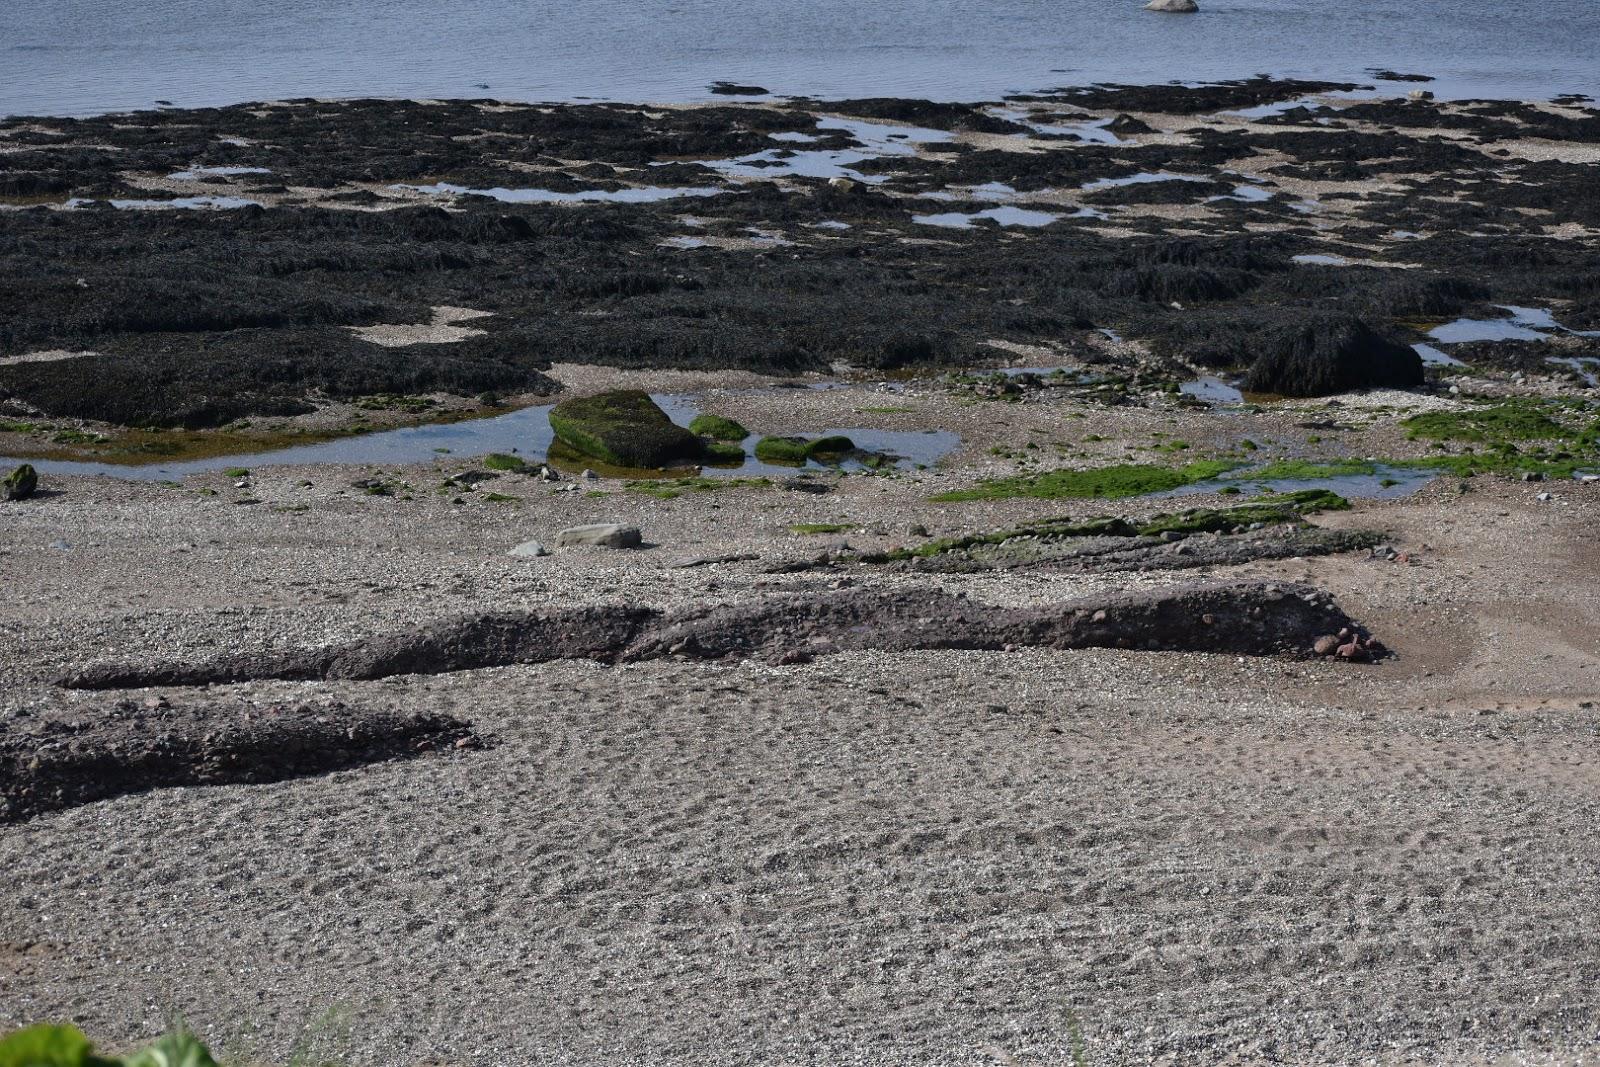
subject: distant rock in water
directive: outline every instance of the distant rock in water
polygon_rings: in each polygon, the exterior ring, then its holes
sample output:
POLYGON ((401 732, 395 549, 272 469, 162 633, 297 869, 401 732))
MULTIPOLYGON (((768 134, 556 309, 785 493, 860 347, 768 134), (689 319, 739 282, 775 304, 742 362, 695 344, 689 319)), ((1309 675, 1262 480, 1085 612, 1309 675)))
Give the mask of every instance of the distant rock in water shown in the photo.
POLYGON ((1359 318, 1338 313, 1312 315, 1296 322, 1287 322, 1266 333, 1261 354, 1251 366, 1244 385, 1245 391, 1292 397, 1313 397, 1371 388, 1411 388, 1424 382, 1422 359, 1412 348, 1379 334, 1359 318))
POLYGON ((713 95, 734 96, 750 96, 769 95, 769 91, 763 87, 751 85, 746 85, 725 81, 718 81, 709 86, 709 90, 713 95))
POLYGON ((1145 6, 1146 10, 1171 13, 1196 13, 1199 9, 1195 0, 1151 0, 1145 6))

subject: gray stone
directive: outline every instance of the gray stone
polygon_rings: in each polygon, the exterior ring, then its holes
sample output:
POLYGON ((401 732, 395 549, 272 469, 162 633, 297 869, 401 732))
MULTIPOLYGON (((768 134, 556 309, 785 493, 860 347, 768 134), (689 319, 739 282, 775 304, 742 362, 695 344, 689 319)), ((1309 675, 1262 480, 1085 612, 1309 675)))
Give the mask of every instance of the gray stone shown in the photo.
POLYGON ((1194 0, 1152 0, 1144 6, 1147 10, 1170 13, 1196 13, 1199 9, 1194 0))
POLYGON ((579 545, 590 545, 613 548, 635 548, 642 543, 641 531, 635 527, 618 524, 590 524, 563 529, 557 535, 555 541, 558 548, 579 545))
POLYGON ((536 541, 527 541, 516 546, 510 550, 509 555, 516 557, 540 557, 549 555, 549 551, 540 543, 536 541))

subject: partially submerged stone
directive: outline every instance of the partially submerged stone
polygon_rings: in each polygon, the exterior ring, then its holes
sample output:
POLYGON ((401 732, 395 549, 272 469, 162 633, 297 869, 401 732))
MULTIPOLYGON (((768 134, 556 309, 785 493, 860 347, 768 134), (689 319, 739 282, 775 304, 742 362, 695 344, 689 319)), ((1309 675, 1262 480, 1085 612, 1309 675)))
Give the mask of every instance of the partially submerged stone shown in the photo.
POLYGON ((30 497, 37 491, 38 477, 34 468, 29 464, 22 464, 13 470, 1 484, 6 500, 21 500, 30 497))
POLYGON ((1199 9, 1195 0, 1150 0, 1145 6, 1146 10, 1169 13, 1196 13, 1199 9))
POLYGON ((642 535, 639 528, 620 524, 590 524, 566 528, 557 533, 555 542, 558 547, 586 545, 614 548, 634 548, 642 545, 642 535))
POLYGON ((548 416, 557 440, 579 453, 617 467, 659 469, 700 463, 706 453, 705 441, 689 430, 675 424, 644 390, 619 390, 557 403, 548 416))

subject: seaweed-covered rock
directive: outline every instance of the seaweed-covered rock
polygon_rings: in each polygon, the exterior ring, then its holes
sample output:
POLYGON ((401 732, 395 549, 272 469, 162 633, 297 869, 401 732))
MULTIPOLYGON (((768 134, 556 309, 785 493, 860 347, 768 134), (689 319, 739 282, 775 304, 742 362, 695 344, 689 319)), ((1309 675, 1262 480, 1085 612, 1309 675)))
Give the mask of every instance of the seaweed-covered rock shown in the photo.
POLYGON ((1296 397, 1312 397, 1370 388, 1408 388, 1421 385, 1424 379, 1421 358, 1412 348, 1379 334, 1361 320, 1341 313, 1312 315, 1297 323, 1287 324, 1269 334, 1266 349, 1257 359, 1246 376, 1246 391, 1296 397))
POLYGON ((697 463, 705 456, 705 443, 691 431, 675 424, 645 391, 620 390, 560 402, 550 412, 549 421, 557 439, 577 452, 615 466, 658 469, 697 463))
POLYGON ((756 458, 769 463, 799 466, 812 458, 825 463, 836 463, 855 450, 854 441, 840 434, 813 439, 794 437, 765 437, 755 447, 756 458))
POLYGON ((749 436, 749 432, 743 425, 732 419, 712 414, 700 414, 690 421, 689 428, 692 433, 719 441, 740 442, 749 436))
POLYGON ((5 500, 22 500, 31 496, 37 491, 38 479, 35 468, 28 464, 23 464, 15 468, 0 484, 5 500))

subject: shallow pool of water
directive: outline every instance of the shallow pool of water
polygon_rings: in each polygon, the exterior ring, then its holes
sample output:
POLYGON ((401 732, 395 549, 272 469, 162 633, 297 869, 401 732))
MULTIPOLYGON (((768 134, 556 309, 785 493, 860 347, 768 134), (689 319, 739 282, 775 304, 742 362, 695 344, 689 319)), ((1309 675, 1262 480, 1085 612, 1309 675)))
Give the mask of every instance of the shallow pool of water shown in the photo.
POLYGON ((1328 478, 1300 479, 1285 478, 1261 480, 1253 479, 1248 471, 1234 472, 1219 478, 1152 495, 1166 497, 1212 494, 1227 486, 1234 486, 1250 494, 1268 491, 1283 493, 1311 489, 1325 489, 1350 499, 1392 499, 1411 495, 1439 475, 1437 471, 1395 467, 1378 464, 1370 474, 1342 475, 1328 478))
POLYGON ((1173 181, 1196 182, 1208 182, 1212 180, 1208 176, 1184 174, 1163 171, 1159 172, 1143 172, 1116 178, 1101 178, 1079 186, 1082 191, 1095 191, 1118 187, 1173 181))
POLYGON ((920 224, 965 229, 973 228, 975 221, 981 219, 990 219, 1002 226, 1042 227, 1061 218, 1060 214, 1005 205, 973 213, 952 212, 935 214, 913 215, 913 221, 920 224))
POLYGON ((437 195, 478 195, 509 203, 562 203, 585 202, 648 203, 680 198, 711 197, 728 191, 718 187, 645 187, 614 190, 587 190, 576 192, 557 192, 534 188, 500 188, 476 189, 451 183, 441 182, 428 186, 400 186, 400 188, 437 195))
POLYGON ((1180 392, 1215 406, 1239 405, 1244 403, 1243 393, 1235 386, 1215 376, 1203 375, 1194 380, 1179 384, 1180 392))
MULTIPOLYGON (((545 457, 554 439, 548 417, 552 405, 539 405, 488 418, 410 427, 267 451, 184 461, 155 461, 136 465, 100 462, 0 458, 0 467, 28 462, 43 474, 96 474, 136 480, 176 480, 186 476, 229 469, 298 465, 410 465, 445 459, 468 459, 492 453, 516 454, 536 463, 545 457)), ((959 446, 959 436, 948 431, 889 431, 858 427, 827 427, 800 437, 847 436, 862 450, 896 457, 893 467, 931 466, 959 446)), ((796 468, 762 463, 753 457, 753 448, 761 435, 752 435, 743 442, 747 460, 738 467, 705 467, 706 476, 777 475, 793 473, 796 468)), ((658 394, 653 397, 674 422, 686 426, 700 411, 700 397, 686 394, 658 394)), ((848 459, 836 469, 861 470, 865 465, 848 459)), ((806 467, 821 470, 823 465, 812 462, 806 467)))

